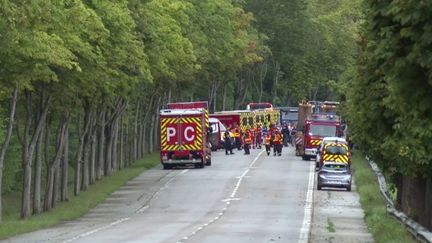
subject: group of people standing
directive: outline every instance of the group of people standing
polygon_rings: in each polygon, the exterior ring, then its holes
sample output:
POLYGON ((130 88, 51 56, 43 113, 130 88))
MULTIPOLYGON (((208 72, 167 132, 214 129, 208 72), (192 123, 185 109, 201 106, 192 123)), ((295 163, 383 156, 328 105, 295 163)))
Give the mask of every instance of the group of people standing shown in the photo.
POLYGON ((282 149, 284 145, 287 146, 286 142, 291 136, 291 130, 288 126, 280 128, 273 124, 268 129, 265 124, 262 128, 260 124, 259 124, 254 128, 249 129, 244 132, 238 127, 231 129, 231 131, 226 130, 224 134, 225 154, 234 154, 232 149, 236 149, 239 151, 243 149, 246 155, 250 154, 250 149, 254 149, 256 148, 261 149, 263 142, 265 146, 267 155, 270 155, 271 151, 271 148, 273 148, 273 156, 282 156, 282 149))

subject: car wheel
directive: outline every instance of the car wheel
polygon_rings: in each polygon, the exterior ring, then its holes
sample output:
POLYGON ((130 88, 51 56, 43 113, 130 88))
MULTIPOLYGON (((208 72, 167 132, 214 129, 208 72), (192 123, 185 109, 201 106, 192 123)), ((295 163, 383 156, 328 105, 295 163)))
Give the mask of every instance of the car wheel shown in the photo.
POLYGON ((173 168, 172 167, 172 165, 168 164, 163 164, 163 169, 165 170, 173 168))
POLYGON ((322 188, 319 184, 317 187, 318 190, 322 190, 322 188))
POLYGON ((351 190, 351 186, 350 184, 347 188, 347 191, 350 192, 351 190))
POLYGON ((310 158, 308 156, 304 155, 302 157, 303 160, 310 160, 310 158))

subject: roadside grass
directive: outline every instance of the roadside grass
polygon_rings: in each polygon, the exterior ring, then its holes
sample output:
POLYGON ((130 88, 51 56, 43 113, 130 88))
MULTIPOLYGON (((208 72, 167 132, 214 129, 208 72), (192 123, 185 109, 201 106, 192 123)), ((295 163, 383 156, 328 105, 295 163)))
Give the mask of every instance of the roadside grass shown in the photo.
POLYGON ((334 223, 329 219, 331 218, 327 218, 327 228, 328 232, 332 233, 336 232, 335 231, 334 223))
POLYGON ((146 156, 143 160, 137 161, 132 165, 117 172, 113 175, 109 177, 105 177, 89 187, 87 191, 82 191, 78 197, 73 195, 73 185, 69 186, 69 202, 60 202, 55 208, 48 212, 45 212, 39 215, 35 215, 25 221, 19 218, 21 202, 21 193, 13 193, 3 197, 3 220, 0 226, 0 239, 2 239, 24 233, 52 226, 67 220, 78 218, 103 201, 112 193, 131 179, 137 176, 144 171, 153 167, 159 163, 159 153, 154 153, 146 156))
POLYGON ((355 172, 354 173, 354 177, 356 181, 357 189, 360 195, 360 202, 365 214, 365 220, 368 228, 376 242, 399 242, 403 243, 410 242, 416 242, 412 236, 401 223, 400 223, 391 215, 387 214, 385 201, 380 192, 378 182, 373 172, 365 159, 364 155, 358 152, 352 156, 352 161, 355 172))

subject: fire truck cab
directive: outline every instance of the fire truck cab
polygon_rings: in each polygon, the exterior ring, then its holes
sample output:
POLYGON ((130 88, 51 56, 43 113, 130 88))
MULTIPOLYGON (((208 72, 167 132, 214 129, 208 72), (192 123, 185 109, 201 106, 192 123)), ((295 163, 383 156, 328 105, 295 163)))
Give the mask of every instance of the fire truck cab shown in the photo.
POLYGON ((340 118, 334 114, 323 113, 325 114, 312 114, 312 117, 310 119, 306 119, 305 123, 304 132, 304 153, 301 157, 305 160, 316 157, 317 148, 319 147, 324 137, 341 137, 342 135, 340 118))

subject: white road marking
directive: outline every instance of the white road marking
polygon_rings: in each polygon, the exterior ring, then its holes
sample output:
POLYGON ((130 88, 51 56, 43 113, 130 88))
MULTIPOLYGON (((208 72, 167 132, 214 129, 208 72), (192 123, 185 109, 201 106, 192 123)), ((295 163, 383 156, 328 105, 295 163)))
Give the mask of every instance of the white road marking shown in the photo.
MULTIPOLYGON (((126 217, 128 218, 122 218, 111 223, 87 232, 74 236, 74 237, 67 240, 63 241, 63 243, 68 243, 76 240, 90 235, 109 228, 121 223, 130 219, 130 217, 126 217)), ((178 176, 184 174, 190 170, 186 169, 181 172, 173 176, 169 181, 165 183, 166 184, 155 193, 153 195, 150 199, 148 203, 134 212, 134 214, 142 213, 143 212, 151 206, 151 202, 157 198, 157 195, 161 192, 159 191, 165 190, 172 181, 178 176)))
POLYGON ((310 163, 309 174, 309 179, 307 193, 306 199, 304 207, 304 217, 301 230, 300 229, 299 243, 307 243, 309 240, 310 231, 311 227, 312 212, 313 204, 314 180, 315 174, 315 163, 310 163))
POLYGON ((222 200, 222 202, 223 202, 238 201, 242 199, 239 198, 229 198, 222 200))
MULTIPOLYGON (((251 176, 247 176, 247 173, 252 169, 259 168, 253 166, 261 155, 265 150, 262 150, 249 165, 249 166, 245 168, 246 170, 238 177, 236 177, 238 180, 235 187, 232 192, 229 198, 222 200, 222 202, 226 203, 226 207, 222 208, 221 212, 213 219, 209 220, 209 222, 204 224, 199 228, 202 228, 198 231, 200 231, 204 229, 210 225, 214 223, 221 218, 228 209, 229 205, 230 205, 231 201, 238 201, 242 199, 235 197, 236 194, 238 190, 241 185, 243 179, 245 178, 249 178, 251 176)), ((182 243, 186 240, 196 234, 192 234, 188 236, 177 242, 178 243, 182 243)))
POLYGON ((121 223, 130 219, 130 217, 126 218, 123 218, 109 224, 91 231, 89 231, 85 233, 78 235, 68 240, 62 242, 66 243, 71 242, 78 239, 82 238, 97 232, 101 230, 103 230, 111 227, 121 223))

